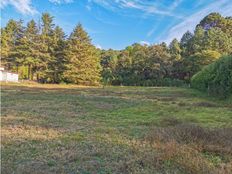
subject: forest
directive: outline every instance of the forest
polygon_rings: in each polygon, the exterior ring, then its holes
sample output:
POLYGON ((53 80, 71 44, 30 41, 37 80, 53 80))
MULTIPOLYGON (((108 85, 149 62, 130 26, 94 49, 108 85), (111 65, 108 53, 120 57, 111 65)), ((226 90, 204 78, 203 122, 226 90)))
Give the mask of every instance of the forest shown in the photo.
MULTIPOLYGON (((82 85, 97 85, 101 84, 106 85, 141 86, 192 86, 198 89, 207 91, 215 95, 225 96, 232 91, 231 63, 232 45, 232 17, 222 17, 219 13, 211 13, 202 19, 196 27, 193 33, 187 30, 180 40, 173 39, 169 45, 162 43, 150 45, 135 43, 122 50, 104 50, 98 49, 91 43, 91 39, 80 23, 76 26, 71 34, 67 36, 62 29, 53 22, 54 18, 48 13, 43 13, 40 21, 36 23, 34 20, 29 21, 25 27, 22 20, 9 20, 5 27, 1 29, 1 64, 6 70, 19 73, 20 79, 34 80, 43 83, 72 83, 82 85), (221 68, 219 75, 225 74, 223 77, 218 77, 217 83, 213 80, 215 84, 209 90, 210 82, 203 83, 203 80, 196 80, 198 76, 207 76, 204 68, 208 65, 214 66, 214 62, 220 61, 221 57, 228 57, 226 61, 225 68, 221 68), (193 81, 191 85, 191 78, 195 75, 193 81), (205 71, 197 75, 203 69, 205 71), (217 86, 220 90, 214 90, 217 86), (226 89, 222 93, 221 88, 226 89)), ((216 77, 209 77, 212 79, 216 77)))

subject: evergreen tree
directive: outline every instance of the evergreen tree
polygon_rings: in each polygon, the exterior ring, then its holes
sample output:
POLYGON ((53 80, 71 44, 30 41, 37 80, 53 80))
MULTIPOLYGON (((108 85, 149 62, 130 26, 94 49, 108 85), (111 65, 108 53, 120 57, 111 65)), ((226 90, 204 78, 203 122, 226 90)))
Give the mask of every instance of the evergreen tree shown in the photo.
POLYGON ((82 84, 86 84, 88 85, 95 84, 99 83, 100 79, 100 62, 99 57, 96 53, 96 49, 91 43, 91 41, 88 35, 84 30, 81 25, 82 24, 78 24, 73 31, 70 36, 67 43, 66 54, 67 62, 66 66, 67 70, 64 73, 66 80, 71 83, 82 84))
POLYGON ((38 32, 39 32, 35 22, 34 20, 30 20, 32 21, 28 22, 27 27, 25 31, 25 39, 27 39, 23 42, 25 42, 25 53, 26 51, 24 62, 23 61, 24 66, 27 66, 27 79, 32 80, 36 69, 36 65, 39 64, 39 55, 38 48, 39 42, 38 44, 39 37, 38 32))
POLYGON ((53 30, 54 26, 53 21, 53 17, 48 13, 43 13, 42 16, 42 31, 40 37, 40 46, 39 44, 40 59, 39 63, 37 67, 37 80, 44 83, 45 82, 52 82, 50 75, 52 72, 52 71, 48 65, 52 63, 52 57, 51 53, 53 49, 52 40, 53 30))
POLYGON ((145 85, 156 85, 158 81, 163 81, 169 78, 189 81, 192 75, 199 71, 205 66, 215 61, 221 55, 227 55, 232 53, 232 17, 224 17, 217 13, 212 13, 208 15, 197 25, 193 34, 188 31, 184 34, 179 43, 176 38, 170 43, 169 47, 164 43, 149 46, 136 43, 120 51, 112 50, 98 50, 92 45, 89 37, 80 24, 74 30, 67 40, 65 34, 59 26, 55 26, 53 22, 53 17, 47 13, 42 14, 42 22, 37 25, 33 19, 24 27, 22 21, 9 20, 5 27, 1 29, 1 66, 4 66, 6 70, 18 72, 21 78, 33 80, 36 74, 37 81, 47 83, 59 83, 63 81, 79 84, 97 84, 100 80, 100 71, 104 84, 145 85), (104 69, 101 72, 100 63, 104 69), (98 57, 101 56, 101 61, 98 57))
POLYGON ((16 22, 16 26, 15 26, 13 34, 12 33, 13 43, 10 51, 9 58, 9 62, 11 65, 9 69, 14 72, 18 72, 20 66, 22 65, 26 55, 27 54, 26 39, 24 35, 25 33, 25 29, 22 24, 24 23, 22 22, 24 21, 20 20, 16 22))
POLYGON ((52 44, 53 46, 51 52, 51 59, 48 64, 48 67, 50 74, 48 74, 48 75, 53 83, 58 83, 62 81, 63 79, 63 73, 65 70, 65 65, 66 61, 64 51, 66 46, 65 35, 63 31, 59 26, 55 27, 52 37, 52 44))
POLYGON ((15 71, 16 71, 17 68, 15 68, 17 63, 17 59, 15 56, 15 47, 18 43, 19 39, 22 38, 23 29, 22 26, 22 21, 16 21, 11 19, 6 25, 7 26, 3 29, 1 29, 1 61, 4 66, 5 66, 6 70, 15 71))
POLYGON ((172 55, 172 59, 173 61, 177 61, 181 59, 181 51, 180 44, 176 38, 174 39, 173 39, 169 46, 169 50, 171 55, 172 55))
POLYGON ((11 47, 10 46, 9 40, 10 40, 9 36, 5 28, 1 28, 1 48, 0 46, 1 52, 1 66, 6 67, 7 65, 7 59, 9 56, 11 47))
POLYGON ((180 41, 180 45, 182 52, 182 56, 185 57, 183 56, 188 56, 192 54, 192 41, 193 35, 190 31, 186 31, 188 32, 184 33, 180 41))

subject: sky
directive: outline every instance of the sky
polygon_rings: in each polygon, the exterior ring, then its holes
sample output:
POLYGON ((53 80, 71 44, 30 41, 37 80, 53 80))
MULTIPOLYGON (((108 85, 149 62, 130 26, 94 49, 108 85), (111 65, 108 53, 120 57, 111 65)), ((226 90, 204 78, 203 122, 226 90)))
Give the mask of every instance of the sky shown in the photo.
POLYGON ((163 42, 170 43, 171 40, 175 38, 180 39, 181 37, 187 30, 194 31, 195 26, 199 23, 202 18, 212 12, 218 12, 225 16, 232 16, 232 0, 0 0, 1 16, 1 26, 4 27, 10 18, 17 20, 22 19, 25 23, 32 19, 38 21, 42 13, 49 12, 54 18, 54 23, 63 28, 67 36, 71 33, 74 27, 79 23, 81 23, 90 36, 94 45, 103 49, 122 49, 134 43, 149 44, 154 44, 163 42))

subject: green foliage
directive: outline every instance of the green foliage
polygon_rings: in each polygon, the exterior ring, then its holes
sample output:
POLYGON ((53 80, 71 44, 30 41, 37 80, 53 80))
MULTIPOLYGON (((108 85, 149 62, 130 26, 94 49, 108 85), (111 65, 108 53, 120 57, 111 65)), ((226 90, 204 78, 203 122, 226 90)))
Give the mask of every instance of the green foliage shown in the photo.
POLYGON ((173 39, 169 46, 165 43, 149 45, 133 44, 120 51, 114 50, 103 50, 97 49, 91 44, 91 39, 81 25, 78 25, 68 38, 62 30, 63 29, 53 23, 54 17, 47 13, 42 13, 41 22, 37 23, 33 20, 29 21, 25 28, 22 21, 10 20, 4 28, 1 28, 1 66, 4 66, 6 70, 19 73, 20 79, 36 80, 42 83, 71 83, 91 85, 101 82, 105 85, 158 86, 164 85, 166 86, 189 83, 192 76, 203 68, 216 60, 222 55, 230 55, 232 48, 232 17, 224 17, 217 13, 212 13, 203 18, 196 27, 194 33, 187 31, 182 37, 180 41, 173 39))
POLYGON ((103 79, 110 79, 111 84, 116 85, 120 85, 143 86, 160 86, 162 80, 169 77, 171 70, 172 61, 171 56, 168 49, 166 45, 162 44, 149 46, 145 45, 145 46, 138 44, 133 44, 132 46, 128 47, 124 50, 116 52, 111 50, 107 51, 103 51, 101 55, 102 59, 101 64, 103 68, 103 72, 102 73, 103 79))
POLYGON ((192 55, 188 57, 183 60, 184 67, 183 72, 184 70, 187 75, 187 80, 191 80, 189 79, 196 73, 201 70, 204 66, 208 65, 216 60, 220 57, 220 53, 216 52, 217 51, 205 50, 205 51, 199 52, 192 55))
POLYGON ((4 66, 6 70, 19 73, 19 78, 21 79, 36 80, 42 83, 62 83, 60 82, 83 83, 94 84, 99 82, 100 78, 99 72, 100 73, 99 57, 95 48, 91 43, 87 33, 81 28, 81 32, 73 33, 67 41, 65 34, 61 28, 53 23, 53 17, 48 13, 43 13, 41 19, 41 23, 36 24, 34 20, 29 21, 26 27, 24 27, 22 21, 9 20, 5 28, 1 28, 1 66, 4 66))
POLYGON ((103 68, 102 75, 103 79, 109 79, 107 83, 110 83, 114 85, 128 85, 157 86, 164 85, 168 86, 173 83, 167 83, 165 79, 169 79, 183 81, 189 83, 192 76, 199 71, 205 66, 210 64, 218 59, 222 55, 229 55, 232 49, 232 44, 231 29, 229 32, 227 28, 231 28, 231 18, 224 18, 218 14, 212 13, 205 17, 197 26, 193 34, 188 31, 181 38, 180 43, 177 39, 173 39, 168 48, 165 43, 150 46, 146 45, 134 44, 125 48, 124 50, 112 52, 112 50, 106 51, 102 51, 101 58, 101 64, 103 68), (114 64, 114 67, 106 66, 106 65, 114 64))
POLYGON ((188 55, 192 54, 192 39, 194 35, 189 31, 186 31, 188 32, 184 33, 180 41, 180 46, 182 50, 182 56, 190 56, 188 55))
POLYGON ((232 93, 232 56, 226 56, 221 58, 217 61, 207 66, 201 71, 192 77, 191 82, 192 87, 209 93, 211 95, 215 95, 224 98, 229 97, 232 93))
POLYGON ((169 50, 172 56, 173 61, 177 61, 181 59, 181 50, 182 52, 179 41, 176 39, 174 39, 170 44, 169 46, 169 50))
POLYGON ((99 56, 98 56, 94 46, 91 43, 91 41, 88 35, 84 30, 81 25, 82 24, 78 24, 72 33, 67 43, 67 47, 65 51, 65 55, 67 60, 66 66, 66 70, 64 73, 65 80, 70 83, 80 84, 85 85, 94 85, 99 83, 100 79, 100 71, 99 56))
POLYGON ((232 19, 230 18, 225 18, 220 15, 221 14, 215 13, 211 13, 202 20, 197 26, 193 37, 190 45, 192 45, 193 53, 199 52, 203 50, 212 50, 220 52, 222 54, 229 54, 231 53, 232 45, 232 37, 231 33, 232 27, 232 19))

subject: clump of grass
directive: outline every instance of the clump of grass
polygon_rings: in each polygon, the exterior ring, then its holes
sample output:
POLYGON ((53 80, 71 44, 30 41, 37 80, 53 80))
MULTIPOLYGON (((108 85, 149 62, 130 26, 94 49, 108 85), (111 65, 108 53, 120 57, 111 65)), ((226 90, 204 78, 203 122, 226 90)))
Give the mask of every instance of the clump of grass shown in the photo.
POLYGON ((163 128, 155 128, 145 137, 145 141, 148 141, 152 147, 158 151, 159 155, 154 158, 156 160, 158 159, 161 164, 165 163, 165 161, 169 161, 173 165, 178 166, 184 171, 188 173, 216 173, 219 171, 226 174, 232 172, 231 161, 232 163, 232 128, 222 129, 213 129, 205 128, 192 124, 182 123, 184 124, 176 124, 175 126, 171 126, 163 128), (211 158, 204 156, 205 152, 206 153, 210 154, 211 158), (213 161, 216 157, 221 159, 217 161, 218 162, 213 161), (219 155, 225 155, 221 158, 219 155))
POLYGON ((187 104, 183 102, 179 102, 178 105, 178 106, 182 107, 187 106, 187 104))
POLYGON ((197 102, 199 103, 194 103, 193 106, 200 107, 218 107, 216 104, 208 102, 197 102))
POLYGON ((170 117, 166 117, 161 120, 160 123, 161 126, 174 126, 182 123, 182 121, 181 120, 176 118, 172 116, 170 117))
POLYGON ((163 142, 167 142, 174 141, 180 144, 196 144, 203 151, 207 151, 211 152, 228 154, 232 154, 232 128, 221 128, 214 129, 204 128, 200 126, 193 124, 184 123, 182 124, 178 124, 172 127, 161 128, 157 128, 152 131, 147 135, 146 139, 150 141, 154 141, 158 139, 159 141, 163 142))

